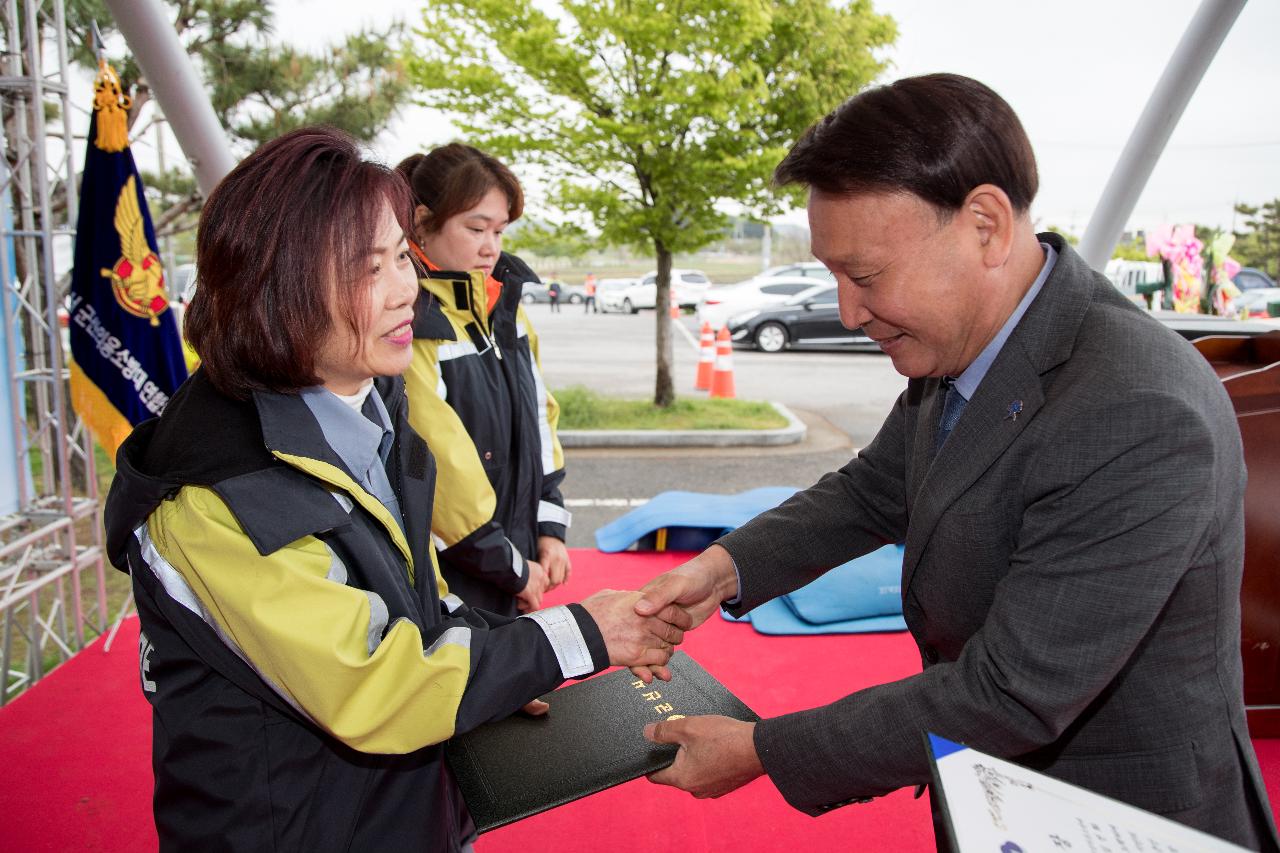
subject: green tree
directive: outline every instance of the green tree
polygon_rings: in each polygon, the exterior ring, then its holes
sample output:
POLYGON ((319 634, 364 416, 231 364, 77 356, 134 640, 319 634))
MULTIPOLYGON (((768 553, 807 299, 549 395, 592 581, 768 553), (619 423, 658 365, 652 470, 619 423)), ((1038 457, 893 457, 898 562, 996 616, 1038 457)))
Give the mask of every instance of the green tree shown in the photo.
POLYGON ((554 225, 532 217, 526 217, 512 225, 505 233, 504 245, 512 251, 527 251, 546 257, 552 257, 575 261, 587 255, 595 246, 591 236, 583 228, 572 225, 554 225))
POLYGON ((1051 224, 1047 226, 1047 231, 1057 234, 1063 237, 1069 245, 1077 246, 1080 238, 1066 229, 1059 226, 1051 224))
MULTIPOLYGON (((394 23, 381 30, 356 33, 318 53, 307 53, 279 43, 273 33, 273 3, 268 0, 165 0, 174 28, 208 88, 212 104, 236 148, 245 152, 268 140, 297 127, 319 123, 336 126, 367 142, 383 130, 408 96, 408 84, 400 54, 402 27, 394 23)), ((160 237, 193 229, 203 202, 187 169, 171 169, 165 174, 144 175, 160 237)), ((89 69, 97 69, 90 27, 95 20, 108 44, 123 44, 110 37, 116 31, 113 18, 101 0, 66 0, 67 21, 73 61, 89 69)), ((151 88, 126 46, 119 55, 107 55, 132 99, 128 122, 135 136, 142 131, 134 127, 143 107, 153 98, 151 88)))
POLYGON ((729 217, 721 207, 727 202, 747 217, 762 218, 779 210, 785 200, 770 189, 771 172, 804 128, 875 78, 885 65, 875 52, 895 38, 894 21, 873 11, 870 0, 836 3, 831 0, 718 0, 696 3, 679 0, 564 0, 552 13, 530 0, 427 0, 410 63, 410 78, 421 88, 420 102, 460 118, 471 131, 467 141, 517 163, 534 166, 550 178, 550 203, 579 225, 591 224, 603 244, 628 246, 653 254, 658 272, 655 404, 668 407, 673 401, 671 331, 667 314, 673 253, 693 251, 721 237, 729 217))
POLYGON ((1112 258, 1133 261, 1149 261, 1154 260, 1147 254, 1145 238, 1141 236, 1135 236, 1131 241, 1118 243, 1113 251, 1112 258))
POLYGON ((1273 278, 1280 278, 1280 198, 1255 206, 1237 204, 1234 211, 1245 218, 1244 229, 1234 232, 1237 239, 1231 254, 1243 265, 1261 269, 1273 278))

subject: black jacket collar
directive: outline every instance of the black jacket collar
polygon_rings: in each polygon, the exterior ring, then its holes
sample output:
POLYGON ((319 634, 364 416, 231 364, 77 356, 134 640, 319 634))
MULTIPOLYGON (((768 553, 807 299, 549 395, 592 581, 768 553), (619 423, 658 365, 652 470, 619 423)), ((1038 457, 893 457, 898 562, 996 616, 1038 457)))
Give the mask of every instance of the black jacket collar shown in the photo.
MULTIPOLYGON (((105 512, 108 554, 113 564, 127 572, 126 549, 131 532, 151 514, 159 503, 185 485, 212 486, 237 477, 287 466, 273 455, 273 451, 327 462, 344 471, 346 466, 328 444, 304 401, 296 394, 256 391, 250 400, 242 401, 221 394, 202 370, 198 370, 175 393, 162 416, 139 425, 119 449, 116 462, 117 471, 106 500, 105 512)), ((401 377, 385 377, 374 380, 398 432, 403 428, 405 404, 404 383, 401 377)))

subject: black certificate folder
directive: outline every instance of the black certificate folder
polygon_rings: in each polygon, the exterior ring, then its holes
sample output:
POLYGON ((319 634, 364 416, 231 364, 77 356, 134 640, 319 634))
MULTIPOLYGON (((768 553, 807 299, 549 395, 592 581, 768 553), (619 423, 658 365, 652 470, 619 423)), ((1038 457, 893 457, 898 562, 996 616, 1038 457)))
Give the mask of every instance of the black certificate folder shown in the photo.
POLYGON ((518 714, 451 739, 447 747, 448 759, 479 832, 491 830, 669 766, 674 761, 677 746, 652 744, 642 736, 645 724, 686 716, 717 714, 748 721, 760 718, 685 653, 677 652, 669 662, 673 680, 645 685, 628 670, 621 669, 558 689, 542 697, 552 707, 546 716, 534 717, 518 714))

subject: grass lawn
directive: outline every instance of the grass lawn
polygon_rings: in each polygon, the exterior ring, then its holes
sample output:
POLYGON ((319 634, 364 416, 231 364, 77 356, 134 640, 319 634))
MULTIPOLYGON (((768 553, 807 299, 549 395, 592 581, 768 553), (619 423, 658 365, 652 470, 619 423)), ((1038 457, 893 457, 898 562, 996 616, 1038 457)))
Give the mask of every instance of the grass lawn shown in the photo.
POLYGON ((757 401, 695 398, 681 397, 668 409, 655 407, 650 400, 627 400, 600 395, 580 386, 575 386, 552 392, 562 408, 558 428, 570 430, 628 430, 661 429, 666 430, 775 429, 787 426, 787 420, 767 402, 757 401))

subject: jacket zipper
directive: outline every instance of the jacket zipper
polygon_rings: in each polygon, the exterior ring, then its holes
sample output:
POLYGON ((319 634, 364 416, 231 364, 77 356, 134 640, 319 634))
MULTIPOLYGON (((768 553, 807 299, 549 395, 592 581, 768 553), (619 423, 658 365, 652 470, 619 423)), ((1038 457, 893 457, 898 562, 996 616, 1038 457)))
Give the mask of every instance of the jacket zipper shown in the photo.
POLYGON ((482 320, 476 306, 473 293, 472 293, 470 310, 477 326, 494 351, 496 356, 499 361, 503 360, 503 355, 492 329, 493 324, 493 320, 492 316, 488 317, 489 322, 488 327, 482 320))

